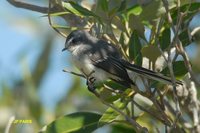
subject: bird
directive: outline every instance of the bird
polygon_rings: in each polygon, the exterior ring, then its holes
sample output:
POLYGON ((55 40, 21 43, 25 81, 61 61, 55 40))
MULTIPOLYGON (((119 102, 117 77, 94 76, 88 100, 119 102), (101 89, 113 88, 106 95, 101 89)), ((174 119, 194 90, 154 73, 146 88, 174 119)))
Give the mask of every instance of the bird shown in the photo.
MULTIPOLYGON (((71 54, 71 58, 73 63, 85 77, 86 77, 87 81, 88 90, 93 92, 96 88, 95 85, 100 82, 104 82, 109 79, 122 85, 129 88, 132 86, 135 86, 140 87, 139 82, 135 81, 139 77, 143 77, 147 79, 151 79, 157 81, 167 84, 172 84, 172 81, 170 77, 165 76, 162 74, 142 67, 135 64, 133 64, 125 60, 119 50, 116 46, 104 40, 100 39, 97 38, 91 35, 88 31, 84 30, 74 30, 68 35, 66 39, 65 46, 62 50, 63 51, 69 51, 71 54)), ((178 85, 182 85, 182 81, 177 80, 174 82, 178 85)))

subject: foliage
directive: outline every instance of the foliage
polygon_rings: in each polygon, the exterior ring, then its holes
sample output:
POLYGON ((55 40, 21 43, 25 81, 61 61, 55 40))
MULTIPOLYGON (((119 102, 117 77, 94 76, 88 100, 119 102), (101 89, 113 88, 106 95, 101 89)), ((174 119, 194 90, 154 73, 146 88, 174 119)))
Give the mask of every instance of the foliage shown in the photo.
MULTIPOLYGON (((48 17, 51 25, 57 32, 62 34, 73 29, 86 29, 100 38, 105 38, 112 43, 117 45, 123 54, 124 58, 140 66, 145 66, 149 69, 160 72, 167 76, 171 77, 173 85, 165 85, 148 80, 146 83, 142 76, 141 78, 144 83, 145 90, 141 90, 136 88, 124 88, 117 84, 110 81, 98 87, 99 97, 95 100, 93 95, 88 97, 94 100, 91 104, 96 108, 100 108, 105 113, 99 114, 88 112, 79 112, 66 115, 54 120, 52 123, 48 124, 46 130, 41 132, 52 133, 70 132, 77 133, 79 132, 84 133, 91 132, 105 125, 109 125, 113 132, 148 132, 163 132, 163 127, 167 127, 167 130, 176 132, 194 132, 199 130, 196 127, 200 125, 200 121, 195 123, 193 111, 199 107, 192 98, 189 92, 190 86, 194 79, 189 80, 189 84, 184 83, 184 87, 176 86, 174 78, 182 79, 186 77, 188 72, 192 75, 190 62, 184 50, 185 47, 191 45, 191 38, 188 32, 188 26, 191 19, 199 10, 200 4, 186 0, 182 2, 173 0, 168 1, 166 0, 159 1, 159 0, 143 3, 126 0, 98 0, 93 3, 83 3, 86 1, 68 1, 54 0, 50 3, 61 10, 48 13, 48 17), (59 17, 63 18, 66 22, 66 26, 50 22, 59 17), (158 67, 157 62, 161 57, 163 57, 161 62, 162 66, 158 67), (100 101, 109 107, 106 110, 100 101), (189 105, 192 102, 195 106, 191 109, 189 105), (184 59, 181 61, 177 58, 179 55, 184 59), (182 95, 183 91, 187 91, 188 95, 182 95), (171 52, 175 48, 173 57, 171 52), (191 126, 186 127, 186 123, 191 126), (177 93, 181 91, 181 94, 177 93)), ((79 80, 75 79, 73 84, 66 98, 63 99, 57 109, 64 110, 68 106, 63 103, 79 99, 83 93, 90 93, 81 91, 82 86, 79 80)), ((36 78, 35 84, 39 84, 40 78, 36 78)), ((38 76, 41 77, 41 75, 35 75, 33 78, 38 76)), ((74 104, 67 103, 71 106, 74 104)), ((61 110, 58 114, 62 114, 61 110)), ((34 115, 32 117, 38 117, 34 115)))

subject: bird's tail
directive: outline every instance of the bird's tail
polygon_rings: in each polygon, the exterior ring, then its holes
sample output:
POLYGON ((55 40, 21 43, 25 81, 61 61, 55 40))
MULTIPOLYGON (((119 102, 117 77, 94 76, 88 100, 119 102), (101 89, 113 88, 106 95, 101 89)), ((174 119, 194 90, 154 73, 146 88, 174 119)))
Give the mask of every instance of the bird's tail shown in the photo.
MULTIPOLYGON (((168 84, 172 84, 172 79, 169 77, 165 76, 160 73, 152 71, 148 69, 138 66, 134 64, 132 64, 124 60, 120 60, 121 64, 127 69, 136 73, 142 76, 144 76, 150 79, 154 79, 154 80, 162 82, 168 84)), ((175 81, 177 85, 183 85, 183 83, 179 80, 177 80, 175 81)))

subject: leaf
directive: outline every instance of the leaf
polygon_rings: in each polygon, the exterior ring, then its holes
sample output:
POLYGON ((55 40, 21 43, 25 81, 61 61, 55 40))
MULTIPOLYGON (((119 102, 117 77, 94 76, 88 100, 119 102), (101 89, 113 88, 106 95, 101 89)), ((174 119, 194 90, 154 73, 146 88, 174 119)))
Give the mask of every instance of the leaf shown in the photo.
MULTIPOLYGON (((114 110, 115 109, 109 107, 102 116, 99 121, 99 126, 103 126, 104 125, 112 122, 118 119, 118 116, 120 116, 120 114, 114 110)), ((121 100, 119 100, 115 102, 114 105, 116 107, 120 110, 122 111, 127 105, 127 103, 125 102, 121 102, 121 100)))
POLYGON ((111 81, 107 81, 106 83, 105 81, 105 85, 110 86, 108 87, 112 88, 116 90, 122 90, 123 91, 127 89, 128 88, 124 86, 119 83, 111 81))
POLYGON ((124 50, 125 52, 127 47, 125 44, 125 33, 123 31, 120 36, 119 42, 124 50))
POLYGON ((100 3, 99 3, 101 7, 103 10, 103 11, 107 12, 109 8, 108 7, 108 1, 106 0, 99 0, 100 3))
MULTIPOLYGON (((184 76, 186 74, 187 74, 188 71, 187 70, 185 66, 184 61, 175 61, 177 62, 173 62, 173 68, 174 74, 176 78, 180 78, 184 76)), ((167 66, 162 72, 163 74, 168 75, 169 75, 170 71, 169 73, 169 70, 167 66)))
POLYGON ((70 2, 63 2, 63 7, 70 12, 78 16, 84 17, 85 16, 92 16, 98 18, 100 18, 98 16, 89 10, 72 1, 68 1, 70 2))
POLYGON ((147 46, 143 48, 142 48, 141 52, 144 58, 145 57, 146 57, 151 61, 155 62, 157 59, 161 54, 157 46, 153 45, 149 45, 147 46))
POLYGON ((62 12, 50 13, 50 16, 60 16, 65 15, 70 13, 68 12, 64 11, 66 12, 62 12))
POLYGON ((120 6, 117 11, 120 12, 125 10, 126 8, 126 4, 127 4, 126 0, 125 0, 121 1, 121 2, 120 6))
POLYGON ((137 30, 136 31, 141 38, 145 40, 145 36, 144 33, 145 29, 144 25, 140 19, 140 17, 138 16, 136 16, 132 14, 129 16, 128 25, 129 23, 129 27, 133 32, 133 30, 137 30))
POLYGON ((133 128, 132 126, 125 124, 127 125, 123 124, 119 123, 121 124, 118 124, 112 125, 111 133, 136 133, 136 132, 133 128))
POLYGON ((126 31, 124 30, 126 29, 124 24, 123 24, 121 19, 117 16, 114 16, 111 21, 112 24, 116 26, 116 28, 122 31, 126 31))
POLYGON ((88 133, 94 131, 96 129, 97 129, 98 120, 100 119, 101 115, 95 113, 87 112, 76 112, 78 113, 74 113, 67 115, 66 115, 62 117, 57 119, 48 125, 47 124, 47 128, 45 132, 46 133, 67 133, 71 132, 76 133, 88 133))
POLYGON ((108 13, 108 16, 111 20, 112 17, 116 17, 118 15, 116 15, 118 7, 115 7, 111 9, 108 13))
POLYGON ((101 99, 109 103, 112 103, 117 100, 121 97, 119 94, 115 94, 115 96, 110 90, 106 89, 103 89, 100 93, 100 95, 101 99))
POLYGON ((129 54, 130 60, 134 60, 135 62, 135 64, 140 65, 142 64, 142 58, 141 49, 141 45, 139 37, 136 32, 133 32, 129 41, 129 54))
MULTIPOLYGON (((160 0, 154 0, 150 2, 148 2, 142 6, 143 10, 140 16, 142 21, 143 20, 150 21, 151 23, 152 19, 154 21, 158 18, 165 13, 165 9, 163 5, 163 2, 160 0)), ((173 0, 168 0, 169 5, 169 9, 171 9, 172 5, 174 8, 176 5, 177 4, 170 2, 173 0)))
POLYGON ((127 15, 128 17, 132 14, 138 16, 136 15, 140 15, 142 11, 142 7, 139 5, 135 5, 131 7, 126 10, 127 15))
POLYGON ((54 28, 67 29, 74 30, 78 29, 78 27, 66 26, 54 24, 51 26, 54 28))
POLYGON ((191 42, 190 38, 188 34, 188 31, 189 30, 185 29, 184 30, 183 29, 179 35, 179 38, 183 45, 183 46, 187 46, 187 45, 191 44, 191 42))
POLYGON ((171 41, 171 33, 170 28, 166 27, 163 32, 162 31, 160 38, 159 36, 159 40, 161 47, 161 49, 164 50, 170 45, 171 41))
POLYGON ((117 11, 120 12, 120 11, 124 11, 126 8, 127 1, 125 0, 123 0, 120 5, 120 6, 117 11))

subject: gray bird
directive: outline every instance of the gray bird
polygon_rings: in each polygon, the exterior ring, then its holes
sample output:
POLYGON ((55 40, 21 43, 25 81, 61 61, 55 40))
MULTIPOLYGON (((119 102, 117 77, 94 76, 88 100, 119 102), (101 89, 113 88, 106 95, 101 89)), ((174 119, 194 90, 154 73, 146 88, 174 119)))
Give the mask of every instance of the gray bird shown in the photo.
MULTIPOLYGON (((94 91, 95 89, 95 84, 99 82, 103 82, 107 80, 108 79, 110 79, 126 87, 137 86, 139 89, 140 83, 134 81, 138 79, 138 77, 142 77, 147 79, 151 79, 162 82, 168 84, 172 84, 172 82, 170 78, 161 74, 130 63, 122 58, 122 56, 118 50, 115 46, 105 41, 92 36, 87 31, 81 30, 75 30, 70 33, 67 38, 65 43, 65 47, 62 51, 68 50, 71 54, 72 56, 72 60, 75 65, 87 79, 87 83, 89 91, 94 91)), ((182 83, 183 82, 177 80, 176 83, 181 85, 182 83)))

